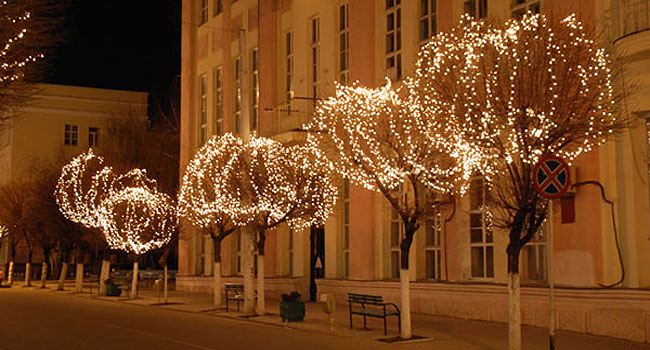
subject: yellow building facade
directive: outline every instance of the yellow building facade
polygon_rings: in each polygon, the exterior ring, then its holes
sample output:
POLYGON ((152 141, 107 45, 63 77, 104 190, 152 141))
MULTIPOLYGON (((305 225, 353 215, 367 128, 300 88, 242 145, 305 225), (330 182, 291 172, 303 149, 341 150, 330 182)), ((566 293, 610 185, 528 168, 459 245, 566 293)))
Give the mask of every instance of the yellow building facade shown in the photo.
MULTIPOLYGON (((432 34, 450 29, 464 12, 490 20, 516 17, 529 10, 557 17, 575 12, 582 21, 602 33, 601 42, 626 61, 622 84, 634 86, 620 103, 621 111, 632 119, 632 127, 597 150, 582 156, 573 165, 575 181, 595 180, 603 184, 607 198, 614 201, 614 216, 596 186, 583 186, 572 192, 570 199, 556 206, 567 206, 567 216, 555 215, 554 278, 558 286, 558 324, 561 329, 612 336, 645 342, 650 340, 650 275, 650 194, 649 190, 650 76, 650 0, 348 0, 303 1, 299 0, 183 0, 181 124, 181 172, 194 153, 209 136, 228 131, 240 134, 245 110, 250 111, 252 131, 290 144, 305 139, 300 125, 308 121, 318 99, 332 96, 335 82, 382 86, 387 78, 397 81, 412 72, 419 48, 432 34), (612 289, 601 287, 617 282, 622 275, 619 251, 626 277, 612 289), (245 75, 237 73, 243 64, 245 75)), ((383 295, 387 300, 399 301, 399 239, 402 229, 388 202, 379 194, 372 193, 338 179, 340 197, 334 213, 323 229, 294 232, 283 226, 268 234, 264 268, 269 278, 267 294, 274 296, 293 290, 316 293, 334 293, 342 303, 348 290, 383 295)), ((438 214, 426 219, 417 235, 411 251, 412 307, 415 312, 506 322, 506 233, 487 229, 483 208, 484 186, 478 178, 467 195, 441 207, 438 214)), ((523 323, 541 326, 547 325, 547 246, 543 230, 525 249, 521 258, 523 323)), ((210 292, 212 248, 208 240, 186 225, 179 247, 179 290, 210 292)), ((239 279, 241 248, 236 234, 223 242, 222 275, 233 282, 239 279)))

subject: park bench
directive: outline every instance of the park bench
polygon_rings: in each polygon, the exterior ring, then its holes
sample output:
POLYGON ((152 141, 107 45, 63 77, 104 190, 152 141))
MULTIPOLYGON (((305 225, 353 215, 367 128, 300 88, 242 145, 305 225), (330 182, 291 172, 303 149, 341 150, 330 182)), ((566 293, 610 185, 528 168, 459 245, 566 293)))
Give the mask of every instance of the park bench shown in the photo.
POLYGON ((131 281, 130 274, 123 271, 122 271, 115 273, 114 280, 118 287, 122 292, 122 296, 129 297, 129 294, 131 290, 131 281))
POLYGON ((353 329, 352 320, 352 315, 363 315, 364 329, 367 329, 366 324, 366 318, 368 317, 383 318, 384 324, 384 334, 387 334, 387 316, 397 316, 399 331, 401 334, 401 329, 400 310, 396 304, 384 302, 382 297, 380 296, 352 293, 348 293, 348 298, 350 318, 350 329, 353 329), (394 310, 387 308, 388 307, 394 308, 394 310))
POLYGON ((232 301, 236 302, 237 311, 241 310, 240 309, 240 303, 244 301, 244 294, 243 296, 244 286, 241 284, 226 284, 225 287, 226 311, 228 311, 229 307, 229 302, 232 301))
POLYGON ((93 294, 93 289, 97 289, 99 292, 99 280, 95 281, 89 280, 91 281, 86 280, 88 281, 84 281, 82 285, 82 292, 86 289, 88 289, 89 293, 89 294, 93 294))

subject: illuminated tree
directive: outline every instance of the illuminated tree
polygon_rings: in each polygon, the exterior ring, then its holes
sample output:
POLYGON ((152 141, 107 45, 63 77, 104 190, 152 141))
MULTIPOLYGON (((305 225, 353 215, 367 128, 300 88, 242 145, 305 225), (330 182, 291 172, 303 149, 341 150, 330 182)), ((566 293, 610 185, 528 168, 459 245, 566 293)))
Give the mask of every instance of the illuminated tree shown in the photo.
MULTIPOLYGON (((89 149, 74 158, 63 167, 54 194, 60 210, 66 218, 87 228, 91 235, 99 226, 98 207, 110 187, 112 173, 107 173, 103 158, 94 154, 93 149, 89 149), (97 181, 94 177, 98 177, 103 181, 97 181)), ((76 245, 76 277, 75 288, 77 292, 81 292, 84 270, 83 258, 85 245, 80 240, 76 245)), ((100 276, 100 292, 103 291, 103 281, 107 276, 107 262, 103 261, 102 266, 102 272, 100 276)))
POLYGON ((440 133, 439 121, 423 109, 417 100, 411 98, 411 84, 405 84, 399 89, 394 89, 389 82, 386 86, 374 89, 357 85, 349 86, 336 85, 336 95, 319 104, 313 120, 309 126, 308 142, 325 151, 333 167, 353 184, 361 186, 368 190, 381 192, 401 219, 404 229, 400 244, 401 320, 403 338, 411 338, 409 268, 409 253, 415 234, 424 218, 431 215, 438 193, 464 192, 471 174, 473 154, 461 150, 462 145, 454 135, 444 135, 440 133))
POLYGON ((214 255, 213 270, 214 277, 213 286, 213 303, 216 308, 221 307, 221 242, 233 232, 236 228, 224 206, 220 205, 221 192, 224 188, 222 181, 222 172, 231 169, 229 164, 234 156, 242 153, 242 141, 230 134, 219 137, 214 137, 207 141, 197 152, 189 163, 185 171, 179 195, 178 204, 179 215, 189 220, 191 224, 199 229, 202 233, 209 234, 213 242, 214 255))
POLYGON ((65 6, 65 1, 47 0, 7 0, 0 2, 0 63, 0 125, 2 125, 33 96, 36 90, 28 81, 39 76, 42 69, 38 61, 42 61, 46 54, 53 49, 62 38, 63 31, 59 27, 65 6))
POLYGON ((533 187, 531 179, 532 169, 542 155, 556 154, 570 161, 582 154, 595 149, 617 130, 624 126, 624 122, 616 118, 610 58, 595 41, 592 31, 584 28, 574 15, 558 21, 529 13, 521 21, 509 20, 499 24, 476 22, 467 17, 455 28, 432 39, 420 52, 413 86, 425 107, 440 118, 448 132, 460 135, 485 161, 481 171, 491 184, 491 205, 501 212, 494 216, 498 223, 509 231, 508 260, 509 312, 509 349, 521 349, 519 275, 519 257, 522 247, 529 242, 546 218, 548 201, 539 196, 533 187))
POLYGON ((266 232, 286 222, 295 230, 313 226, 322 226, 332 211, 336 201, 337 189, 332 182, 330 169, 322 154, 315 148, 307 146, 286 147, 280 143, 266 138, 252 136, 250 142, 244 145, 244 150, 237 163, 240 167, 237 171, 230 173, 234 176, 224 178, 229 189, 225 193, 225 206, 236 224, 253 229, 257 236, 257 308, 260 315, 265 313, 264 261, 266 232))
POLYGON ((137 296, 138 260, 141 255, 151 250, 160 248, 169 242, 176 229, 176 209, 170 197, 156 189, 156 182, 146 178, 146 173, 139 169, 134 169, 128 173, 115 178, 110 191, 101 202, 97 216, 99 224, 109 245, 114 249, 120 249, 133 254, 134 258, 133 278, 131 292, 133 297, 137 296))

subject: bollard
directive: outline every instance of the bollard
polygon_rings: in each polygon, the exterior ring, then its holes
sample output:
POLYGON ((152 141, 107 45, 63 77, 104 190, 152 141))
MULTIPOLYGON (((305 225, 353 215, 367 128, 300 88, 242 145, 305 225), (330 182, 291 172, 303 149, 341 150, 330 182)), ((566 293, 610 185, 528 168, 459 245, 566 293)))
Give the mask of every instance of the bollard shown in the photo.
POLYGON ((334 331, 334 319, 333 315, 336 310, 336 300, 334 294, 321 294, 320 301, 323 302, 323 310, 328 316, 330 327, 330 332, 333 333, 334 331))

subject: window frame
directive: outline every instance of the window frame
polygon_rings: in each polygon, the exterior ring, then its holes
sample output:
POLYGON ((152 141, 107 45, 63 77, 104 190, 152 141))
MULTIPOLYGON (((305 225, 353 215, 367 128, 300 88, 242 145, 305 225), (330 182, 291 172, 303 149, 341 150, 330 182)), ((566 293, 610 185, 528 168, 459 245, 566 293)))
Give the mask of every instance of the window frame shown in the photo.
POLYGON ((442 214, 439 206, 435 206, 433 214, 425 219, 424 255, 425 267, 425 279, 430 280, 442 280, 442 268, 443 248, 441 243, 442 241, 442 214), (430 272, 431 264, 429 264, 428 256, 430 253, 434 256, 435 266, 432 275, 430 272), (429 229, 431 229, 432 237, 431 242, 429 239, 429 229))
POLYGON ((241 57, 238 56, 234 58, 233 68, 234 67, 233 81, 234 95, 233 113, 234 123, 234 129, 235 133, 241 133, 242 129, 242 87, 241 76, 242 70, 240 66, 242 64, 241 57))
POLYGON ((385 54, 385 67, 388 73, 393 69, 395 69, 395 76, 390 78, 396 81, 401 80, 402 74, 402 5, 401 0, 386 0, 385 19, 385 54))
POLYGON ((343 182, 343 228, 342 232, 343 234, 342 241, 343 268, 343 272, 342 274, 344 278, 349 278, 350 274, 350 183, 348 179, 344 179, 343 182))
POLYGON ((209 4, 209 0, 198 0, 199 18, 199 26, 203 25, 208 22, 209 4))
POLYGON ((542 0, 520 0, 523 2, 518 3, 519 0, 511 0, 510 3, 510 18, 521 19, 525 13, 530 10, 536 8, 537 11, 533 10, 532 12, 536 13, 540 13, 542 9, 542 0))
POLYGON ((318 97, 318 90, 320 83, 320 71, 319 73, 320 65, 320 17, 317 15, 310 19, 311 26, 311 30, 310 34, 311 38, 310 43, 310 74, 311 92, 315 102, 318 97))
POLYGON ((224 111, 223 96, 223 68, 221 65, 216 67, 214 71, 215 99, 214 106, 215 104, 215 127, 214 134, 218 135, 222 135, 224 133, 223 120, 224 111))
POLYGON ((88 129, 88 141, 89 147, 97 147, 99 144, 100 127, 94 127, 90 126, 88 129))
POLYGON ((259 70, 259 49, 256 47, 251 50, 251 117, 250 130, 253 131, 258 129, 259 121, 259 100, 260 92, 259 77, 260 79, 259 70))
POLYGON ((285 96, 288 107, 289 113, 291 109, 290 106, 294 94, 293 89, 293 79, 295 74, 294 59, 294 48, 295 42, 293 32, 291 29, 286 31, 284 36, 285 40, 284 39, 285 54, 284 58, 285 64, 285 96))
POLYGON ((339 17, 338 15, 339 27, 338 39, 339 47, 339 58, 338 62, 339 74, 339 83, 344 84, 344 85, 349 83, 349 45, 350 33, 349 10, 349 4, 347 2, 339 6, 339 17))
POLYGON ((488 217, 491 213, 485 202, 487 194, 487 186, 483 177, 476 177, 472 179, 470 187, 470 200, 468 225, 469 229, 470 267, 470 278, 474 280, 493 280, 495 275, 494 270, 494 233, 488 222, 488 217), (475 275, 472 254, 475 250, 482 251, 482 271, 481 275, 475 275), (481 186, 480 190, 481 198, 480 202, 476 208, 472 208, 472 198, 474 183, 480 181, 481 186), (481 241, 473 241, 472 238, 473 231, 481 229, 481 241), (480 215, 480 226, 472 226, 472 216, 480 215), (491 250, 491 265, 489 263, 490 254, 487 253, 491 250), (491 270, 488 268, 491 266, 491 270))
POLYGON ((213 13, 213 17, 220 15, 222 12, 223 14, 223 0, 214 0, 213 4, 214 6, 213 13))
POLYGON ((488 12, 488 0, 463 0, 463 13, 466 13, 476 19, 483 19, 487 18, 488 12), (473 3, 474 13, 470 13, 468 10, 468 4, 473 3))
POLYGON ((208 135, 208 87, 207 74, 203 73, 199 76, 199 113, 198 122, 199 128, 198 132, 199 134, 198 141, 199 139, 198 145, 201 146, 207 141, 208 135))
POLYGON ((437 34, 437 0, 420 0, 419 4, 418 13, 418 28, 419 40, 420 44, 426 43, 432 37, 437 34), (423 21, 426 21, 426 26, 427 34, 423 33, 423 21), (426 11, 423 11, 423 3, 427 5, 426 11))
POLYGON ((78 138, 79 130, 78 125, 74 124, 65 124, 64 129, 64 145, 67 146, 78 146, 78 138))

